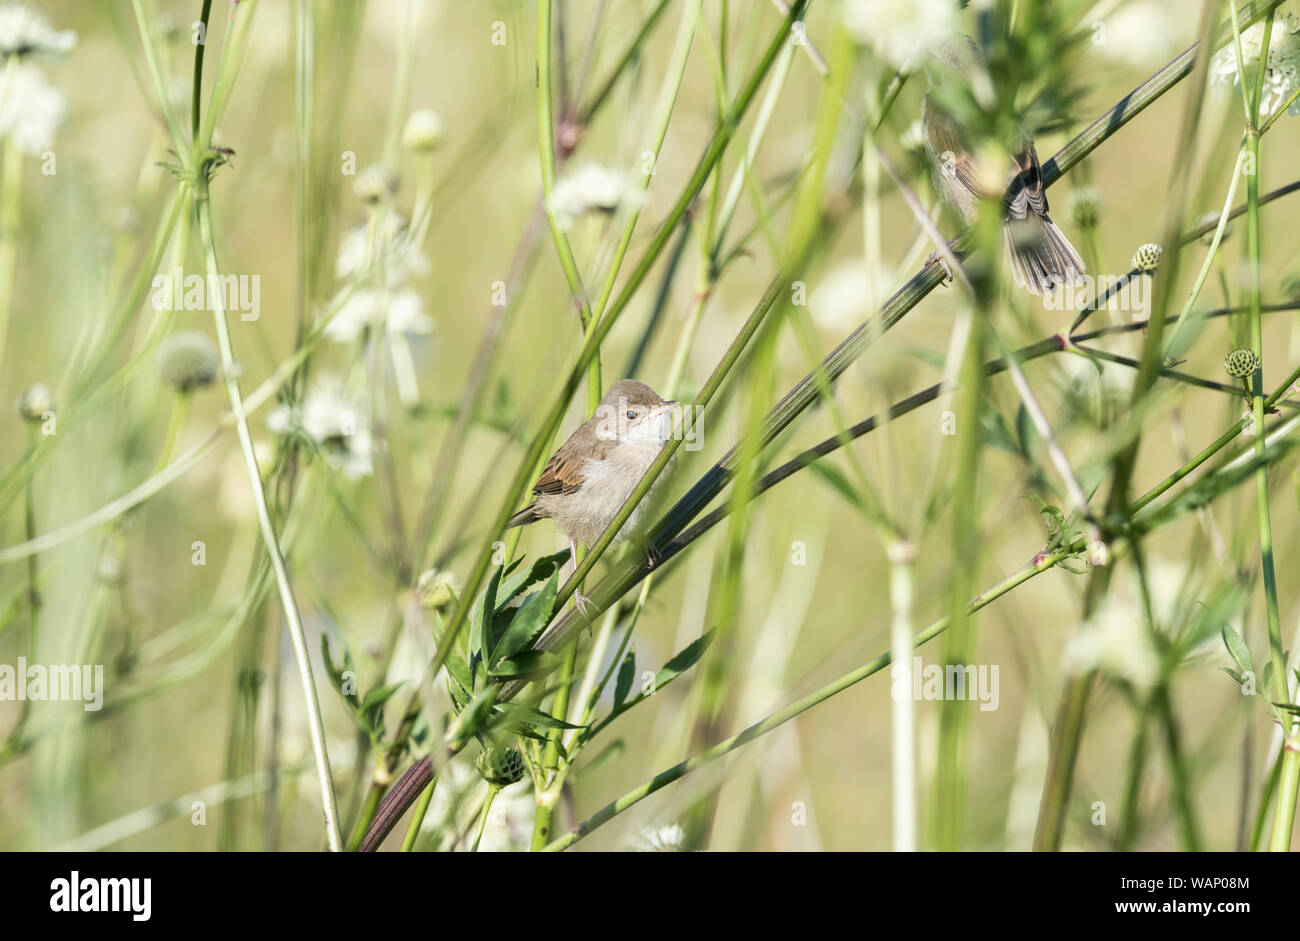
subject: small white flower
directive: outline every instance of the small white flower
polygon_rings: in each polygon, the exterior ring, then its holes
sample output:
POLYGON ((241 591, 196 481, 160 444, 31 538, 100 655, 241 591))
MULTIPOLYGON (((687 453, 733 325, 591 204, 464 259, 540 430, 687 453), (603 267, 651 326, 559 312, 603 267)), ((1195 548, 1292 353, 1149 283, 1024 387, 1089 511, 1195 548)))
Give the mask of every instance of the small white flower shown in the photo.
POLYGON ((392 198, 396 193, 399 185, 397 177, 381 165, 371 165, 364 168, 353 181, 353 190, 355 195, 364 202, 374 205, 392 198))
POLYGON ((365 407, 346 393, 338 380, 326 376, 316 382, 301 402, 292 408, 282 405, 267 417, 267 427, 279 434, 298 432, 317 444, 332 465, 349 479, 356 479, 372 473, 372 441, 365 407))
POLYGON ((598 212, 609 214, 623 208, 638 208, 644 200, 644 191, 626 172, 587 162, 577 167, 556 182, 548 201, 549 206, 561 228, 568 229, 580 218, 586 214, 598 212))
POLYGON ((810 310, 814 322, 823 329, 833 332, 843 332, 855 328, 865 320, 869 313, 867 308, 870 291, 870 280, 863 264, 859 262, 847 262, 839 265, 826 274, 812 292, 810 310))
POLYGON ((345 343, 353 341, 367 328, 384 324, 388 333, 429 334, 433 327, 432 320, 424 314, 419 296, 415 291, 360 290, 353 293, 346 299, 325 327, 325 335, 334 342, 345 343))
POLYGON ((0 7, 0 58, 7 59, 12 56, 23 58, 29 55, 57 56, 70 51, 76 43, 76 33, 70 30, 56 31, 39 10, 22 3, 8 3, 0 7))
POLYGON ((644 828, 633 836, 630 841, 631 848, 638 852, 681 852, 685 841, 685 829, 678 823, 644 828))
MULTIPOLYGON (((1300 87, 1300 19, 1293 14, 1284 14, 1277 12, 1270 37, 1260 112, 1262 116, 1271 115, 1287 101, 1300 87)), ((1237 68, 1235 39, 1216 53, 1209 65, 1212 85, 1235 86, 1239 84, 1237 68)), ((1262 56, 1264 23, 1260 22, 1241 33, 1241 43, 1243 66, 1248 69, 1257 64, 1262 56)), ((1300 116, 1300 100, 1289 105, 1288 114, 1300 116)))
POLYGON ((841 7, 841 17, 846 28, 861 44, 871 47, 876 54, 898 69, 909 69, 919 65, 922 58, 938 49, 957 35, 957 4, 951 0, 844 0, 841 7))
POLYGON ((12 137, 19 151, 30 156, 38 156, 53 147, 56 130, 65 118, 66 106, 64 95, 48 83, 40 69, 27 62, 0 70, 0 138, 12 137))
POLYGON ((411 113, 404 128, 403 135, 403 145, 415 153, 428 153, 440 146, 445 139, 445 127, 441 117, 431 110, 418 110, 411 113))
POLYGON ((1162 65, 1183 49, 1190 42, 1189 27, 1195 23, 1187 17, 1180 17, 1153 0, 1141 0, 1120 9, 1104 21, 1105 32, 1100 34, 1102 40, 1096 40, 1097 50, 1103 57, 1119 63, 1141 66, 1162 65))
POLYGON ((391 287, 401 286, 410 277, 422 277, 430 271, 430 263, 413 239, 406 219, 396 212, 388 212, 377 226, 374 237, 375 245, 372 252, 370 244, 370 227, 363 224, 350 229, 341 236, 336 261, 336 269, 339 279, 345 279, 364 272, 368 264, 383 272, 385 284, 391 287))

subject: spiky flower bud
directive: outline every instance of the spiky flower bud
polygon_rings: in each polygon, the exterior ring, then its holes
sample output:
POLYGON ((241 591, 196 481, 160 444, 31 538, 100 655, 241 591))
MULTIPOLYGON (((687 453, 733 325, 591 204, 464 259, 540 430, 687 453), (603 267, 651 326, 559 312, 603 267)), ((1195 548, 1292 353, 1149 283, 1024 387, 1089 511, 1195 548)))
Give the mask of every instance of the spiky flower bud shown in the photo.
POLYGON ((357 176, 353 184, 354 194, 365 203, 373 205, 391 198, 397 192, 398 180, 394 175, 380 165, 371 165, 362 170, 357 176))
POLYGON ((490 745, 480 753, 475 765, 477 770, 486 782, 497 787, 506 787, 523 779, 526 769, 522 756, 516 748, 490 745))
POLYGON ((19 414, 26 422, 37 423, 42 422, 55 408, 55 401, 52 391, 44 383, 36 383, 26 389, 22 394, 17 404, 19 414))
POLYGON ((187 394, 209 385, 216 379, 218 371, 218 359, 215 347, 206 335, 200 331, 180 331, 166 338, 160 346, 157 355, 157 364, 163 380, 180 394, 187 394))
POLYGON ((441 146, 446 136, 444 123, 438 114, 430 110, 418 110, 411 113, 405 125, 403 133, 403 145, 414 153, 429 153, 441 146))
POLYGON ((1245 379, 1253 375, 1256 370, 1260 368, 1261 362, 1259 356, 1249 349, 1239 348, 1231 351, 1226 357, 1224 363, 1224 368, 1229 375, 1238 379, 1245 379))
POLYGON ((1099 219, 1101 207, 1100 197, 1096 189, 1092 187, 1086 186, 1074 190, 1069 196, 1069 208, 1074 223, 1080 228, 1092 228, 1096 226, 1099 219))
POLYGON ((1160 245, 1153 243, 1147 243, 1140 246, 1133 255, 1132 264, 1135 269, 1142 272, 1153 272, 1159 265, 1162 254, 1162 249, 1160 245))

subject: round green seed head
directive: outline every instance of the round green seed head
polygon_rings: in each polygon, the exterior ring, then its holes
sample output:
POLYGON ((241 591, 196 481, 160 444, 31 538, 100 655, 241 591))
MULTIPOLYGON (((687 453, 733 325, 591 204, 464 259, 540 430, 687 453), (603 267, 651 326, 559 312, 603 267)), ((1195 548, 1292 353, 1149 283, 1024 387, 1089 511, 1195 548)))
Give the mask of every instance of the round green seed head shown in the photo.
POLYGON ((1234 378, 1243 379, 1250 377, 1261 365, 1260 359, 1253 351, 1243 348, 1239 348, 1231 351, 1225 358, 1224 367, 1228 374, 1234 378))
POLYGON ((212 384, 218 375, 218 359, 215 347, 206 335, 199 331, 181 331, 166 338, 160 346, 157 356, 158 367, 163 380, 178 393, 185 394, 212 384))
POLYGON ((55 401, 52 391, 43 383, 36 383, 26 389, 22 394, 17 404, 19 414, 26 422, 37 423, 43 421, 55 408, 55 401))
POLYGON ((498 787, 504 787, 522 780, 527 769, 519 751, 514 748, 489 745, 479 756, 476 762, 476 768, 485 781, 498 787))
POLYGON ((1155 270, 1159 265, 1162 253, 1162 249, 1160 245, 1153 243, 1146 243, 1139 247, 1133 255, 1132 264, 1135 269, 1142 272, 1150 272, 1155 270))

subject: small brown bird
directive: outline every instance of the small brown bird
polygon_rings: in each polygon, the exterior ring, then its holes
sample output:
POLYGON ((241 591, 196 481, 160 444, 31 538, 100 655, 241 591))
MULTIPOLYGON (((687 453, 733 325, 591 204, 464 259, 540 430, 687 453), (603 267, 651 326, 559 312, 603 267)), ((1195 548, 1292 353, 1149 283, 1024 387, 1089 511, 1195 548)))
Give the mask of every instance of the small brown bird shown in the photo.
MULTIPOLYGON (((1026 140, 1021 150, 1014 155, 1010 182, 1004 197, 1004 240, 1015 282, 1036 296, 1051 292, 1059 284, 1076 284, 1085 270, 1082 258, 1048 215, 1048 205, 1039 162, 1032 140, 1026 140)), ((968 223, 975 221, 979 200, 976 172, 964 129, 926 94, 922 102, 922 126, 926 150, 934 172, 935 186, 943 200, 957 210, 968 223)), ((981 60, 978 48, 968 37, 963 44, 943 46, 936 57, 955 74, 967 73, 981 60)), ((931 77, 932 85, 943 81, 937 70, 931 77)))
MULTIPOLYGON (((671 437, 673 425, 671 410, 679 402, 663 400, 651 387, 634 380, 621 380, 612 385, 591 418, 579 427, 549 460, 533 488, 534 502, 511 517, 506 527, 523 525, 545 518, 554 519, 569 540, 572 565, 577 568, 577 543, 593 544, 604 532, 671 437)), ((647 503, 643 500, 616 535, 615 542, 623 541, 636 527, 647 503)), ((585 613, 588 599, 575 590, 575 604, 585 613)))

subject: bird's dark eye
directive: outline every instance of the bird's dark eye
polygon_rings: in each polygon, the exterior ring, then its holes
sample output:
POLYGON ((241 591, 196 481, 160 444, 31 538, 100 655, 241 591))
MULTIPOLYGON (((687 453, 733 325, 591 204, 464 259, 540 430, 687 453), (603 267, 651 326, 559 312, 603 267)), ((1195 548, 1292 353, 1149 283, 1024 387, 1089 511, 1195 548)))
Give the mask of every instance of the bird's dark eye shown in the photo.
POLYGON ((637 416, 636 410, 630 410, 626 413, 626 417, 630 420, 634 420, 637 416))

